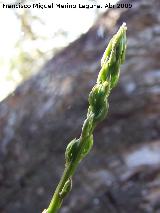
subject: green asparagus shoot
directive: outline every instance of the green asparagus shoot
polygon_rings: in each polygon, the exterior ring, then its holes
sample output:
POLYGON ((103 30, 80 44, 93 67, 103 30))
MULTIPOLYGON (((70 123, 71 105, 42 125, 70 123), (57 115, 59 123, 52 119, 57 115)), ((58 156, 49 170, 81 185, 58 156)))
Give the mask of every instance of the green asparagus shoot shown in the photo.
POLYGON ((89 95, 89 104, 87 116, 82 128, 81 136, 77 139, 73 139, 68 145, 66 149, 65 156, 65 168, 62 176, 53 196, 49 205, 48 209, 44 210, 43 213, 56 213, 60 208, 62 204, 63 200, 66 196, 71 190, 72 186, 72 178, 78 165, 83 158, 88 154, 91 149, 93 145, 93 132, 98 123, 102 121, 106 117, 108 110, 109 105, 108 100, 109 95, 113 87, 115 87, 119 79, 120 69, 120 65, 124 62, 125 58, 126 46, 126 32, 127 28, 124 22, 117 32, 110 41, 105 51, 101 61, 101 69, 99 73, 97 81, 95 85, 92 89, 89 95))

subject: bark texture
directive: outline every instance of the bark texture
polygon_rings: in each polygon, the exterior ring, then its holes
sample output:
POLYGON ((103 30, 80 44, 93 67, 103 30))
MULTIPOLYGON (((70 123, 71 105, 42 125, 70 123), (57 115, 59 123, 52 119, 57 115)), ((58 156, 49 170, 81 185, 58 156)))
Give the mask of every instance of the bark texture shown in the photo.
POLYGON ((73 180, 73 190, 65 201, 60 213, 92 213, 104 212, 117 213, 127 213, 160 212, 160 12, 160 3, 156 0, 137 0, 132 2, 132 9, 112 9, 104 14, 89 31, 58 54, 45 65, 39 73, 18 87, 15 92, 0 103, 0 213, 29 213, 41 212, 48 204, 64 167, 64 155, 65 147, 71 139, 78 137, 87 111, 87 102, 88 94, 95 82, 100 66, 100 59, 108 41, 122 22, 126 22, 128 27, 128 46, 126 62, 122 69, 119 86, 113 91, 110 100, 110 107, 107 119, 96 129, 94 147, 90 154, 81 164, 73 180))

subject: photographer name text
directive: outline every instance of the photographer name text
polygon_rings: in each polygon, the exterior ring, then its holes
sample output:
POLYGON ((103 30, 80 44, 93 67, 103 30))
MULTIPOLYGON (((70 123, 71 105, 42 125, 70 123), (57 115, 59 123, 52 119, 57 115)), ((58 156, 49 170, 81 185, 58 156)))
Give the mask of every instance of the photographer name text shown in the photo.
POLYGON ((58 3, 44 4, 38 3, 34 4, 24 4, 20 3, 14 4, 4 4, 4 2, 1 6, 2 8, 9 9, 24 9, 28 8, 43 9, 51 9, 55 8, 64 9, 72 9, 76 8, 85 9, 89 9, 98 8, 96 9, 105 8, 113 8, 111 9, 118 8, 132 8, 132 4, 131 3, 127 3, 123 4, 123 3, 112 4, 110 3, 102 5, 98 4, 68 4, 70 3, 62 4, 58 3))

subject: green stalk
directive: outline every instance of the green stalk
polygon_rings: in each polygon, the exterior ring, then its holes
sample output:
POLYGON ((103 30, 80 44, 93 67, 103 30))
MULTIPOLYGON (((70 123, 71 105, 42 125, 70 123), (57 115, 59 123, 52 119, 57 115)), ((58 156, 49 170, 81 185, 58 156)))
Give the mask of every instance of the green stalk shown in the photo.
POLYGON ((124 62, 125 58, 126 46, 126 29, 127 29, 125 24, 123 24, 118 31, 113 37, 110 41, 105 51, 101 61, 101 69, 99 73, 96 85, 92 89, 89 95, 89 106, 86 120, 84 122, 81 135, 79 139, 75 139, 71 141, 68 145, 66 149, 65 156, 66 163, 65 165, 65 169, 47 210, 44 210, 43 213, 56 213, 60 208, 64 198, 70 191, 72 187, 72 177, 78 165, 83 158, 88 154, 92 147, 93 143, 93 133, 94 129, 98 123, 102 121, 106 117, 108 110, 109 105, 108 103, 108 99, 110 92, 116 85, 118 81, 120 72, 120 65, 124 62))

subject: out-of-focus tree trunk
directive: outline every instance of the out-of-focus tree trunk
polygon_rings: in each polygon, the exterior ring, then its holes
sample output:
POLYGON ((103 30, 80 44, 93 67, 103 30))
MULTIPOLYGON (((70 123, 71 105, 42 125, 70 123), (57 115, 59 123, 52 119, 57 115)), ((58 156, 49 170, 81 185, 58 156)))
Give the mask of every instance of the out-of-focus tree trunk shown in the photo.
POLYGON ((94 148, 87 158, 82 162, 74 178, 72 191, 70 195, 65 201, 61 212, 84 212, 88 213, 92 212, 129 213, 160 212, 160 82, 160 3, 156 0, 138 0, 132 2, 132 9, 118 9, 110 10, 103 15, 88 32, 71 44, 47 63, 38 74, 19 86, 14 94, 5 99, 0 105, 0 197, 0 212, 15 213, 41 212, 47 206, 64 167, 64 153, 66 144, 72 139, 79 136, 81 126, 86 114, 88 93, 94 84, 100 67, 100 59, 108 41, 122 22, 126 22, 128 27, 128 48, 126 62, 122 69, 120 83, 111 95, 110 102, 110 108, 108 117, 96 130, 94 148))

